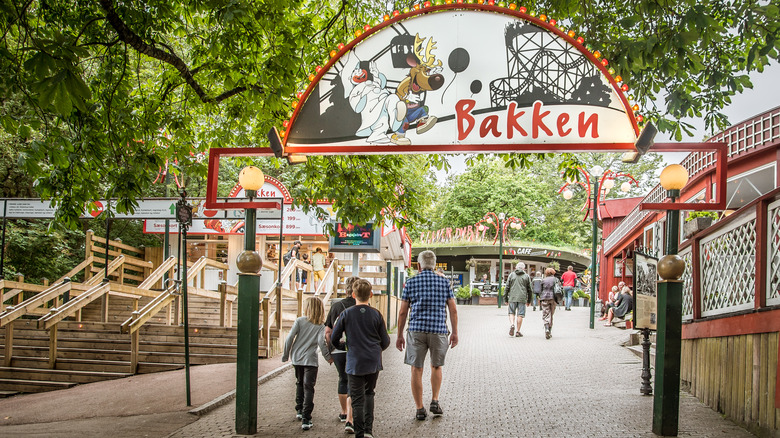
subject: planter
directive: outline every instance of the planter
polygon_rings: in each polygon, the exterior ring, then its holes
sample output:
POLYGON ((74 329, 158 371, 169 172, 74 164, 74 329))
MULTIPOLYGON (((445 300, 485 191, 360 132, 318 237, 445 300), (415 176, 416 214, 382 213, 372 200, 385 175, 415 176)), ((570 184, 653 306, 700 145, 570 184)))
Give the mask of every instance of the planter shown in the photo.
POLYGON ((585 299, 583 298, 578 298, 577 300, 579 308, 580 307, 585 307, 585 299))
POLYGON ((466 299, 462 298, 456 298, 456 300, 457 304, 462 305, 472 304, 471 303, 471 298, 466 299))
POLYGON ((479 305, 480 301, 480 296, 476 295, 478 296, 472 296, 472 304, 477 305, 479 305))
POLYGON ((711 226, 713 219, 710 217, 697 217, 686 222, 683 227, 684 234, 687 239, 699 232, 711 226))

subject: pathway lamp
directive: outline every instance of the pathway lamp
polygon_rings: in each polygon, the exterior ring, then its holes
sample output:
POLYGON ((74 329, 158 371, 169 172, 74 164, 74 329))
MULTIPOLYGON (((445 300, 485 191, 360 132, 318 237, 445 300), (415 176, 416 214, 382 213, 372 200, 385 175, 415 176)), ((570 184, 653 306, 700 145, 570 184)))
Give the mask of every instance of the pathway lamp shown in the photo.
MULTIPOLYGON (((559 190, 566 201, 574 197, 570 186, 578 185, 587 191, 586 202, 580 211, 592 210, 592 229, 591 276, 590 311, 589 328, 594 329, 596 292, 598 228, 598 208, 602 200, 616 184, 615 180, 619 177, 626 177, 631 180, 621 184, 621 191, 628 192, 631 188, 631 183, 638 184, 635 178, 627 173, 605 170, 600 166, 594 165, 589 172, 581 168, 577 168, 585 177, 586 182, 568 180, 559 190), (591 191, 591 180, 594 188, 591 191)), ((589 217, 587 213, 583 221, 589 217)))
MULTIPOLYGON (((658 282, 657 295, 658 314, 657 319, 657 336, 656 371, 654 390, 652 431, 657 435, 670 436, 678 436, 681 336, 682 288, 681 277, 685 269, 685 262, 677 255, 679 239, 679 210, 666 210, 667 226, 665 256, 658 261, 658 273, 662 280, 658 282)), ((688 182, 688 171, 680 164, 673 164, 666 167, 660 175, 660 182, 673 204, 680 195, 680 191, 688 182)))
MULTIPOLYGON (((235 425, 237 434, 251 435, 257 433, 257 395, 259 314, 260 270, 263 264, 262 259, 256 250, 256 208, 245 208, 245 249, 237 256, 236 263, 239 270, 238 293, 237 363, 236 409, 235 425)), ((248 166, 241 171, 238 178, 240 185, 245 189, 245 195, 251 202, 264 182, 264 174, 258 167, 248 166)))

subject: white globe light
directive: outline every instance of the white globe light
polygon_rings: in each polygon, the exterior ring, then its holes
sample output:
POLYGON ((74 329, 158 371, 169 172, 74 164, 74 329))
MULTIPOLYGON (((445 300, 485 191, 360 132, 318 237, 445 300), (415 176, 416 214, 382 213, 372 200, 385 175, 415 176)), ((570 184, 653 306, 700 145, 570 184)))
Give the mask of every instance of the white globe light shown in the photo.
POLYGON ((615 183, 614 179, 607 179, 603 184, 604 188, 610 190, 608 189, 612 189, 615 185, 615 183))
POLYGON ((562 192, 564 199, 569 200, 573 197, 573 193, 571 190, 567 189, 562 192))
POLYGON ((631 185, 629 182, 626 182, 622 183, 620 188, 622 192, 628 193, 631 189, 631 185))
POLYGON ((263 185, 264 181, 264 175, 262 171, 258 168, 254 166, 246 166, 240 173, 238 177, 239 183, 245 190, 251 190, 256 191, 260 189, 263 185))
POLYGON ((488 217, 487 220, 487 222, 492 224, 493 222, 493 221, 492 217, 488 217))
POLYGON ((597 165, 592 167, 590 172, 591 176, 598 177, 599 177, 604 173, 604 169, 600 166, 597 165))
POLYGON ((478 225, 477 229, 480 231, 484 231, 485 228, 484 225, 480 224, 481 225, 478 225))

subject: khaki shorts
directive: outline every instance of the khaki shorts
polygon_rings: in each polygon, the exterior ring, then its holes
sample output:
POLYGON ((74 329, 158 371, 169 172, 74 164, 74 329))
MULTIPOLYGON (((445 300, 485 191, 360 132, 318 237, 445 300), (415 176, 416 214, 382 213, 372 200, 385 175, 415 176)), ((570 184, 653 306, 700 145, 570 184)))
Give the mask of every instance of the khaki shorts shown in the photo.
POLYGON ((430 351, 431 363, 431 367, 439 367, 444 365, 446 354, 449 346, 448 339, 448 334, 417 332, 407 331, 407 337, 405 363, 414 367, 423 368, 428 351, 430 351))
POLYGON ((319 281, 324 280, 325 276, 325 270, 321 270, 317 271, 313 271, 313 277, 315 281, 319 281))

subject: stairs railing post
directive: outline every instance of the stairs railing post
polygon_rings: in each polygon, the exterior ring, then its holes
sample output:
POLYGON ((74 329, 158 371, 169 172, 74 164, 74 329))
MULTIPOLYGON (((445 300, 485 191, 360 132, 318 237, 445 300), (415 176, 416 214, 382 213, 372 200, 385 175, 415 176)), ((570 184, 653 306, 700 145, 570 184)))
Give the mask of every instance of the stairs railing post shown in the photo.
POLYGON ((303 307, 303 290, 298 290, 297 293, 297 317, 299 317, 303 315, 302 311, 303 307))
POLYGON ((50 369, 54 369, 56 365, 57 355, 57 340, 58 334, 57 325, 55 324, 50 328, 49 333, 50 337, 49 342, 49 362, 48 364, 50 369))
POLYGON ((276 290, 276 308, 275 323, 276 327, 280 332, 281 337, 282 323, 282 288, 279 283, 276 290))
POLYGON ((13 353, 13 339, 14 331, 13 329, 14 321, 11 321, 6 324, 5 329, 5 335, 4 358, 4 367, 10 367, 11 365, 13 353))

